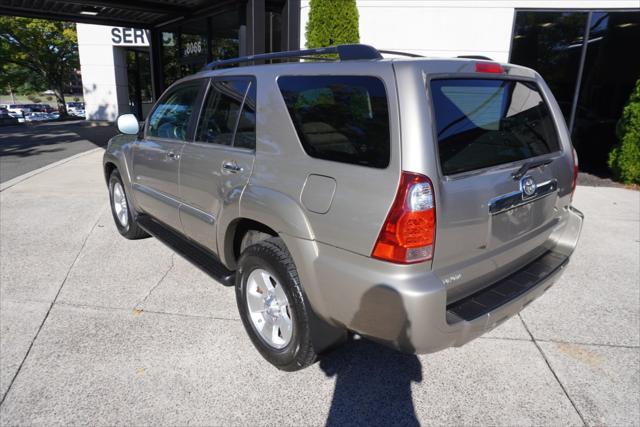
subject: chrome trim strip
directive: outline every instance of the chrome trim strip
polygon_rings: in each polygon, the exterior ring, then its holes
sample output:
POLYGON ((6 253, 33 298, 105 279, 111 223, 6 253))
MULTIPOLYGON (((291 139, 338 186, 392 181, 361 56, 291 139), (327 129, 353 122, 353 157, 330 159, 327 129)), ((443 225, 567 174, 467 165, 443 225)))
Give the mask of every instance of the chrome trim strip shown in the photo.
POLYGON ((182 204, 173 198, 144 185, 138 183, 134 183, 133 186, 134 190, 136 190, 140 192, 156 199, 168 205, 177 209, 182 204))
POLYGON ((489 212, 493 215, 500 213, 545 197, 556 191, 558 187, 556 178, 539 184, 537 187, 536 192, 531 196, 527 197, 522 190, 517 191, 500 196, 490 200, 488 204, 489 208, 489 212))
POLYGON ((190 215, 198 219, 211 225, 215 224, 215 216, 214 216, 203 211, 190 205, 184 204, 184 203, 180 205, 180 211, 190 215))

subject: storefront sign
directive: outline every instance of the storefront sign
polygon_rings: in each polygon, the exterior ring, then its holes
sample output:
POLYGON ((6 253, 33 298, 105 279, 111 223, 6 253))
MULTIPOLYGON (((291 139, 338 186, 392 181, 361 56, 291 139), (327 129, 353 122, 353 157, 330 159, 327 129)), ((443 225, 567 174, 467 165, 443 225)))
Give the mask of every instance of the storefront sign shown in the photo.
POLYGON ((111 40, 114 45, 124 45, 145 46, 149 46, 149 35, 147 30, 125 27, 112 27, 111 32, 111 40))

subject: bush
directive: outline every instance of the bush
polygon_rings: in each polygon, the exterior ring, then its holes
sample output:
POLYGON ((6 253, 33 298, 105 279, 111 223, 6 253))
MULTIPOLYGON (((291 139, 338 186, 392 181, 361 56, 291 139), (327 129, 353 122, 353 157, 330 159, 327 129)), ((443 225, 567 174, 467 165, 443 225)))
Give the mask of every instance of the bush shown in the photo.
POLYGON ((359 18, 358 11, 355 0, 310 0, 309 7, 309 19, 306 26, 306 44, 307 48, 313 48, 344 44, 359 43, 359 18))
POLYGON ((608 164, 612 171, 615 178, 625 183, 632 184, 640 184, 640 80, 638 80, 620 119, 617 125, 616 132, 619 142, 612 150, 609 155, 608 164))

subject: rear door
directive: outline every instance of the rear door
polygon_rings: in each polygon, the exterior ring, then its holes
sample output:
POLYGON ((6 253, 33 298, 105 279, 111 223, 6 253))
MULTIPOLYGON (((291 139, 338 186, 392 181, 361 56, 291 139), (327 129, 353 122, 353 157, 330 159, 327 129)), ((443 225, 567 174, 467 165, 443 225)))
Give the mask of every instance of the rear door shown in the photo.
POLYGON ((558 197, 558 180, 568 177, 555 120, 541 90, 534 80, 500 77, 490 78, 432 78, 429 83, 440 170, 440 203, 438 207, 436 245, 433 268, 447 286, 449 299, 458 299, 511 273, 543 253, 548 238, 560 219, 556 205, 558 197))
POLYGON ((216 253, 217 249, 215 228, 217 219, 223 206, 237 203, 251 173, 255 154, 256 88, 255 78, 249 77, 225 77, 213 79, 210 83, 202 109, 193 141, 187 143, 182 151, 180 173, 180 196, 183 203, 180 208, 180 217, 184 228, 184 232, 188 237, 216 253))
POLYGON ((133 190, 137 202, 144 211, 169 226, 177 230, 182 230, 178 210, 180 202, 178 188, 180 154, 186 139, 192 134, 193 122, 193 112, 203 85, 202 79, 180 84, 169 90, 156 105, 147 122, 144 138, 136 143, 133 156, 133 190))

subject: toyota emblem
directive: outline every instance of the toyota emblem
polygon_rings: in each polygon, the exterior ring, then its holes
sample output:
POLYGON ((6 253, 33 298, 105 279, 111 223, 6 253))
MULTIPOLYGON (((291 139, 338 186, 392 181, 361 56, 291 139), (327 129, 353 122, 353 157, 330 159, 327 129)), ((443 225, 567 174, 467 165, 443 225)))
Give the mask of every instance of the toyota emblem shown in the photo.
POLYGON ((534 195, 536 193, 537 185, 531 176, 527 176, 521 179, 521 188, 523 193, 525 197, 530 197, 534 195))

